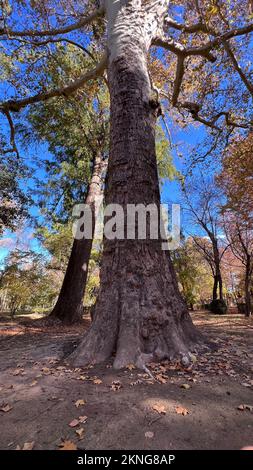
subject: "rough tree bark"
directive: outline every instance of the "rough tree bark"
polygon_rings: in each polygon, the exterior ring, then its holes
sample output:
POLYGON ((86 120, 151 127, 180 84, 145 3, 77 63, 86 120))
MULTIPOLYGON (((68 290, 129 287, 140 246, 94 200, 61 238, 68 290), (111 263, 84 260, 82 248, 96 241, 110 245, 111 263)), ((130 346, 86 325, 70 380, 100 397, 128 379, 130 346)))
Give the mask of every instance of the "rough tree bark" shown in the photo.
MULTIPOLYGON (((95 309, 94 321, 81 343, 68 359, 71 363, 78 366, 105 361, 115 353, 114 368, 121 368, 131 363, 143 368, 145 363, 151 360, 159 360, 177 355, 188 357, 188 353, 194 346, 198 338, 198 333, 193 325, 186 306, 179 293, 174 271, 167 251, 162 251, 160 240, 109 240, 105 238, 101 272, 101 286, 95 309)), ((109 63, 108 70, 111 104, 111 119, 110 152, 108 171, 108 181, 105 197, 105 204, 118 203, 125 209, 127 204, 147 204, 154 203, 160 207, 160 198, 155 149, 155 128, 159 104, 154 98, 147 65, 147 55, 153 36, 163 21, 167 8, 168 2, 164 1, 146 14, 141 8, 141 1, 129 1, 107 2, 109 63)))
MULTIPOLYGON (((59 296, 57 302, 48 318, 51 320, 57 319, 66 324, 72 324, 81 320, 83 313, 83 299, 85 291, 90 257, 92 247, 93 239, 86 239, 84 238, 80 240, 75 239, 73 243, 70 257, 59 296)), ((103 192, 103 173, 105 169, 106 162, 102 158, 100 152, 95 156, 91 181, 90 182, 85 203, 90 206, 93 214, 93 218, 95 221, 95 207, 94 205, 96 198, 102 196, 103 192)), ((92 231, 94 235, 94 228, 95 224, 93 223, 92 231)))

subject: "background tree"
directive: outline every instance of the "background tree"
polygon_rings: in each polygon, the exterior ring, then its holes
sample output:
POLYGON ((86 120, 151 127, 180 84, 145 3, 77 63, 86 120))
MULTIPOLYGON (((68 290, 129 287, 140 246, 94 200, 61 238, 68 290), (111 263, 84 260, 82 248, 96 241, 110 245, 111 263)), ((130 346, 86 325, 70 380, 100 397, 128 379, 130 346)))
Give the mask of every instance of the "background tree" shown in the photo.
MULTIPOLYGON (((108 93, 105 87, 99 88, 97 83, 87 85, 73 97, 67 101, 61 98, 55 98, 49 102, 39 104, 29 112, 28 117, 30 126, 23 129, 23 139, 28 142, 36 135, 37 139, 46 141, 53 156, 53 161, 44 161, 47 176, 46 181, 37 181, 37 188, 35 196, 39 197, 39 203, 44 215, 49 223, 65 223, 67 228, 71 224, 73 205, 80 203, 85 203, 90 205, 94 214, 96 198, 102 197, 108 157, 108 131, 109 127, 108 114, 108 93), (81 104, 85 101, 86 107, 81 104), (45 125, 41 126, 42 119, 45 125)), ((67 324, 73 323, 81 320, 83 312, 83 300, 87 279, 93 239, 83 239, 73 241, 68 263, 65 267, 65 275, 59 296, 50 316, 50 320, 55 318, 67 324)), ((64 75, 73 77, 83 69, 87 64, 86 56, 82 50, 78 56, 73 56, 73 46, 68 44, 68 55, 60 46, 56 48, 55 55, 50 57, 46 65, 48 72, 55 86, 59 86, 64 75), (59 66, 62 70, 59 78, 59 66)), ((90 53, 88 57, 91 62, 90 53)))
POLYGON ((21 225, 23 220, 27 217, 27 211, 29 203, 29 198, 20 187, 20 182, 25 180, 25 169, 21 162, 18 162, 12 152, 7 154, 1 145, 0 141, 0 155, 1 159, 0 166, 0 236, 5 229, 15 230, 21 225))
POLYGON ((253 134, 249 133, 247 137, 241 136, 236 136, 231 144, 227 149, 222 159, 222 170, 217 179, 218 184, 222 187, 226 197, 226 201, 225 208, 235 210, 238 214, 240 213, 242 218, 249 221, 252 217, 253 199, 253 190, 252 186, 253 174, 253 162, 252 158, 253 146, 253 134))
POLYGON ((230 242, 231 249, 235 257, 241 262, 244 267, 244 282, 245 304, 245 312, 246 316, 250 316, 252 312, 251 303, 251 283, 253 268, 253 228, 251 223, 243 218, 240 211, 239 214, 234 211, 229 211, 224 213, 224 227, 228 241, 230 242))
POLYGON ((22 251, 16 248, 9 256, 4 269, 1 274, 0 289, 0 296, 6 298, 6 305, 12 317, 18 312, 23 310, 30 311, 36 309, 43 309, 51 306, 57 294, 57 283, 54 277, 45 267, 41 256, 31 251, 22 251))
POLYGON ((188 306, 193 310, 194 304, 202 305, 208 303, 212 293, 212 275, 209 266, 201 252, 199 252, 193 239, 191 237, 182 239, 180 248, 171 253, 172 261, 178 278, 179 286, 186 301, 188 306))
POLYGON ((215 183, 214 178, 205 178, 201 176, 195 179, 186 180, 183 185, 183 194, 186 204, 186 208, 190 215, 188 224, 193 227, 194 222, 200 229, 200 234, 192 237, 198 250, 204 257, 211 269, 213 277, 213 301, 217 300, 219 294, 219 300, 223 300, 223 288, 221 264, 222 258, 227 248, 226 244, 222 241, 221 233, 220 214, 220 208, 222 201, 222 193, 215 183))
POLYGON ((224 227, 227 238, 229 240, 233 254, 240 261, 244 267, 244 282, 245 312, 248 317, 251 313, 251 294, 250 290, 252 273, 252 220, 252 205, 253 201, 252 184, 253 175, 252 156, 252 133, 250 132, 246 137, 236 136, 233 141, 228 147, 222 159, 222 169, 217 178, 218 185, 223 188, 226 199, 223 205, 224 223, 224 227))

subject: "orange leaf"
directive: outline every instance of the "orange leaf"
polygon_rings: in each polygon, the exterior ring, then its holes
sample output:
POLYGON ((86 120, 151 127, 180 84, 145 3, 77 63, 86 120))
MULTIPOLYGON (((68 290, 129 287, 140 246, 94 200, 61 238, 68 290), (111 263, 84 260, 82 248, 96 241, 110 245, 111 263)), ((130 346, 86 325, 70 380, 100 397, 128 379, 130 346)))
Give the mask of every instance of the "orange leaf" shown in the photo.
POLYGON ((177 414, 181 414, 181 415, 185 416, 190 413, 189 412, 189 411, 185 408, 181 406, 177 406, 179 407, 176 407, 176 412, 177 414))
POLYGON ((92 381, 94 382, 92 383, 97 384, 102 384, 102 380, 100 379, 96 379, 92 381))
POLYGON ((156 405, 152 405, 154 406, 152 407, 154 411, 158 412, 160 414, 166 414, 166 410, 164 406, 163 405, 155 404, 156 405))
POLYGON ((75 444, 71 441, 63 441, 59 446, 61 451, 62 450, 77 450, 77 448, 76 444, 75 444))

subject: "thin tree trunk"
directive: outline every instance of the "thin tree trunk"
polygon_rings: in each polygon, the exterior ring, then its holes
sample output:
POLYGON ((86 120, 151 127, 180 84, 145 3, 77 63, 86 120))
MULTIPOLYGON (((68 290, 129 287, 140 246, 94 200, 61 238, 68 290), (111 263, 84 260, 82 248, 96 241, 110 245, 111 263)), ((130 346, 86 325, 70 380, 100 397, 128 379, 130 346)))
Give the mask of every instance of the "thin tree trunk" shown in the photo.
MULTIPOLYGON (((69 359, 73 364, 81 366, 91 362, 95 363, 105 361, 115 353, 114 368, 121 368, 131 363, 141 367, 150 360, 159 360, 177 355, 186 356, 196 342, 198 335, 177 286, 175 275, 168 253, 161 248, 161 240, 122 240, 105 238, 101 272, 101 284, 93 322, 80 345, 72 354, 69 359)), ((133 12, 130 1, 129 6, 116 11, 109 12, 109 49, 110 53, 108 74, 111 102, 111 119, 110 152, 108 171, 108 181, 105 197, 105 204, 120 204, 126 213, 126 204, 155 204, 160 207, 160 197, 155 149, 155 128, 159 104, 154 101, 147 66, 147 47, 143 28, 144 19, 136 6, 133 12)), ((118 7, 114 1, 114 9, 118 7)))
MULTIPOLYGON (((70 257, 59 296, 55 306, 52 311, 49 317, 55 319, 55 318, 61 321, 65 324, 72 324, 81 320, 83 313, 83 299, 86 286, 87 277, 90 257, 92 247, 93 239, 88 239, 82 238, 81 240, 75 239, 72 248, 70 257)), ((96 198, 102 195, 103 191, 102 186, 103 178, 103 172, 105 168, 105 163, 102 159, 99 152, 95 158, 93 172, 86 199, 85 204, 90 205, 93 215, 93 225, 92 230, 94 236, 94 212, 95 208, 94 205, 96 198)))
POLYGON ((250 285, 250 281, 251 275, 250 277, 251 267, 251 261, 249 255, 247 258, 246 270, 245 277, 245 307, 246 305, 245 313, 246 317, 249 317, 251 314, 251 300, 250 285))
POLYGON ((223 285, 221 271, 220 264, 221 264, 220 260, 220 256, 219 252, 217 239, 215 237, 211 237, 212 244, 213 248, 214 259, 215 267, 215 272, 213 290, 213 300, 217 300, 218 298, 218 291, 219 293, 219 299, 223 301, 223 285))
POLYGON ((221 273, 219 273, 219 296, 220 300, 223 300, 223 283, 221 273))

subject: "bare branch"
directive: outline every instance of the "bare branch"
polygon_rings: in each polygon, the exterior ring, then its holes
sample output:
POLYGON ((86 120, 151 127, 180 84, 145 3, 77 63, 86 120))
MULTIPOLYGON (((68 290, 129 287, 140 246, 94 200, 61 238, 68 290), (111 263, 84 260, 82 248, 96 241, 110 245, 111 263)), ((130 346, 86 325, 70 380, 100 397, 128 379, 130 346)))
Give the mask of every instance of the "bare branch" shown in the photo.
POLYGON ((190 56, 201 56, 211 62, 215 62, 216 61, 216 57, 209 51, 211 51, 211 47, 204 47, 204 46, 193 48, 186 48, 179 43, 170 38, 169 39, 165 38, 155 38, 152 43, 154 45, 158 47, 161 47, 174 53, 179 56, 180 55, 184 57, 184 58, 190 56))
POLYGON ((32 41, 24 39, 16 38, 12 38, 16 41, 20 42, 21 44, 34 46, 37 47, 42 47, 52 43, 58 43, 65 42, 74 46, 78 48, 88 55, 95 62, 95 58, 91 52, 86 48, 82 45, 68 38, 61 37, 59 38, 48 38, 42 41, 32 41))
POLYGON ((253 84, 249 81, 238 62, 238 61, 233 51, 230 46, 228 41, 223 41, 224 48, 226 51, 232 62, 235 69, 238 73, 242 80, 252 97, 253 97, 253 84))
POLYGON ((215 124, 221 117, 225 117, 226 126, 236 128, 249 129, 253 124, 253 122, 244 123, 240 123, 235 121, 231 119, 230 113, 227 111, 222 111, 209 120, 203 117, 199 116, 199 113, 201 109, 200 105, 196 103, 187 102, 183 103, 176 103, 178 106, 178 108, 184 108, 188 110, 191 114, 194 120, 199 122, 213 129, 219 131, 223 130, 215 124))
POLYGON ((179 30, 186 33, 200 33, 200 32, 204 33, 208 33, 208 29, 206 25, 204 23, 200 22, 197 23, 192 25, 182 24, 181 24, 169 17, 168 16, 165 20, 165 22, 166 26, 174 28, 174 29, 179 30))
POLYGON ((0 110, 6 113, 6 110, 16 112, 20 111, 23 108, 31 104, 37 103, 43 101, 49 100, 50 98, 63 96, 64 98, 69 96, 80 88, 87 82, 92 79, 95 79, 103 75, 103 73, 107 65, 107 55, 104 55, 100 62, 96 66, 94 69, 90 70, 78 79, 72 83, 67 86, 49 91, 42 92, 36 95, 26 98, 18 100, 10 100, 0 104, 0 110))
POLYGON ((19 151, 18 150, 15 139, 15 128, 11 115, 10 111, 7 109, 5 110, 1 110, 2 112, 6 117, 7 118, 10 129, 10 141, 11 149, 10 149, 4 152, 6 153, 15 152, 18 159, 20 159, 19 151))
POLYGON ((34 37, 38 36, 39 37, 54 36, 60 34, 65 34, 78 29, 85 27, 104 14, 104 8, 102 7, 93 12, 88 16, 81 19, 75 23, 61 28, 56 28, 45 30, 40 31, 36 30, 29 30, 17 31, 10 29, 6 27, 0 29, 0 36, 6 35, 10 38, 15 37, 34 37))
MULTIPOLYGON (((194 55, 202 55, 207 52, 210 51, 223 44, 223 42, 236 37, 246 35, 252 32, 253 32, 253 23, 248 25, 241 28, 237 28, 226 32, 226 33, 219 35, 212 40, 203 45, 199 47, 193 48, 188 50, 188 54, 191 55, 190 51, 194 49, 194 55)), ((211 34, 214 35, 214 33, 211 34)))

